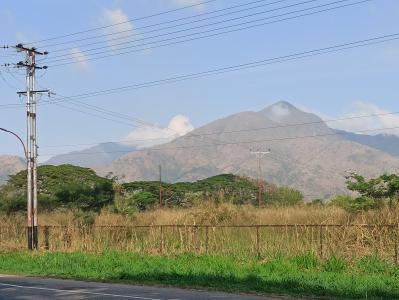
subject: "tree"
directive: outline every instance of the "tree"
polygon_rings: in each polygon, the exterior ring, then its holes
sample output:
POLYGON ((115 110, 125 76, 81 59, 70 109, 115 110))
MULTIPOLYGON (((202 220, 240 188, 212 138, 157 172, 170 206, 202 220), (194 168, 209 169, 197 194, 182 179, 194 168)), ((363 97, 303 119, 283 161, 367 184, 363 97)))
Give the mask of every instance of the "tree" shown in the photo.
MULTIPOLYGON (((112 180, 98 176, 93 170, 71 165, 51 166, 47 165, 38 167, 38 200, 39 210, 53 210, 59 208, 76 208, 84 210, 98 210, 107 204, 112 202, 114 193, 112 180)), ((6 185, 1 188, 0 193, 0 209, 8 213, 26 209, 26 170, 15 175, 11 176, 6 185)))
POLYGON ((399 188, 399 176, 395 174, 385 174, 378 177, 367 180, 362 176, 355 173, 351 173, 347 178, 347 188, 352 191, 359 193, 363 197, 373 199, 381 204, 388 199, 390 207, 392 207, 394 202, 398 202, 399 188))

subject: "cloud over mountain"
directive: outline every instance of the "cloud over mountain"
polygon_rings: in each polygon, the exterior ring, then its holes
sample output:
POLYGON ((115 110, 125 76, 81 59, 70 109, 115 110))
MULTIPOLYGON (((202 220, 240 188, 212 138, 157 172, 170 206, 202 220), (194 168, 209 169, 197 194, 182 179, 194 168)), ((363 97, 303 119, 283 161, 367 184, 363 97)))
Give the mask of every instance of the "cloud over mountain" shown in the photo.
MULTIPOLYGON (((328 124, 331 128, 343 130, 353 132, 363 132, 366 130, 371 130, 366 133, 372 135, 384 133, 389 134, 394 134, 399 136, 399 114, 393 114, 389 111, 381 108, 373 104, 368 103, 364 102, 357 102, 354 106, 354 110, 351 112, 345 113, 338 118, 350 118, 354 117, 374 115, 369 117, 349 119, 331 122, 328 122, 328 124), (382 128, 387 128, 382 130, 374 130, 377 129, 381 129, 382 128)), ((327 119, 329 117, 324 117, 327 119)))
POLYGON ((168 126, 164 128, 157 126, 153 126, 149 125, 140 127, 136 129, 129 133, 125 139, 124 144, 135 145, 138 149, 143 148, 161 144, 171 141, 176 138, 184 135, 193 130, 194 128, 189 119, 185 116, 180 114, 173 117, 169 122, 168 126))

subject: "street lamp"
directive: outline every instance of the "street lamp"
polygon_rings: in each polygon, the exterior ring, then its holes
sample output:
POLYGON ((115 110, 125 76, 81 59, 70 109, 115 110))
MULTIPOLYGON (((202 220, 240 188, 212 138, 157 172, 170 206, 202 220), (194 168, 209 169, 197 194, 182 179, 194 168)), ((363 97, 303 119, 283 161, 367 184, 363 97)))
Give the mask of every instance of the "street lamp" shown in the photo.
POLYGON ((27 160, 27 154, 25 145, 21 138, 15 133, 9 130, 2 128, 0 128, 0 130, 13 135, 19 140, 23 147, 25 157, 27 160))
MULTIPOLYGON (((28 226, 27 230, 28 240, 28 249, 32 250, 33 248, 33 233, 31 221, 32 219, 32 213, 31 204, 29 200, 29 195, 28 197, 28 226)), ((28 169, 28 153, 27 153, 25 145, 21 138, 15 133, 9 130, 2 128, 0 128, 0 132, 1 131, 11 134, 17 138, 20 142, 22 144, 26 160, 27 164, 27 171, 29 174, 28 169)), ((28 187, 28 193, 30 192, 28 187)))

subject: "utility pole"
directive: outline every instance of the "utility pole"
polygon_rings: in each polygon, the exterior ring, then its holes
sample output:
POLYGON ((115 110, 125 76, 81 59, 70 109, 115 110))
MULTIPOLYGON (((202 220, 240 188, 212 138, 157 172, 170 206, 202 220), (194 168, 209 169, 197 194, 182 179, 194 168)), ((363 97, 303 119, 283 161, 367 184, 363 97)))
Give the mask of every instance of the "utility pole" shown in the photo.
POLYGON ((262 194, 263 190, 262 178, 261 158, 262 159, 264 155, 268 154, 271 152, 270 149, 266 150, 267 151, 258 149, 252 150, 251 148, 250 153, 256 155, 258 159, 258 202, 258 207, 260 207, 262 202, 262 194))
POLYGON ((159 165, 159 201, 160 207, 163 207, 164 205, 163 200, 163 196, 162 179, 162 167, 163 166, 159 165))
POLYGON ((40 67, 36 65, 36 55, 47 55, 47 52, 40 52, 34 47, 30 48, 24 47, 21 43, 13 47, 19 52, 25 52, 26 56, 25 61, 21 61, 16 64, 16 68, 26 68, 26 91, 16 92, 20 96, 26 96, 27 133, 26 153, 27 157, 27 204, 28 224, 27 228, 28 250, 38 249, 38 231, 37 188, 37 161, 38 157, 37 134, 36 117, 37 119, 36 104, 37 104, 36 97, 37 94, 50 93, 50 90, 35 90, 35 73, 36 69, 45 69, 48 67, 44 66, 40 67))

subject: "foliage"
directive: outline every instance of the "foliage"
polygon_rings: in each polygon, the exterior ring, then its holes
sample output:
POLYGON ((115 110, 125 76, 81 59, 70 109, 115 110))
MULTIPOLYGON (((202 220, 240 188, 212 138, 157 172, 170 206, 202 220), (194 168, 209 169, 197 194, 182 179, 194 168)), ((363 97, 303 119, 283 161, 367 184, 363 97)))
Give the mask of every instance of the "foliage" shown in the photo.
POLYGON ((379 204, 374 198, 363 196, 355 198, 348 195, 338 195, 329 200, 329 204, 335 206, 342 208, 351 213, 354 213, 371 209, 376 208, 380 205, 379 204))
POLYGON ((214 289, 237 292, 268 293, 274 293, 299 296, 311 296, 319 298, 338 299, 399 299, 399 268, 393 264, 383 263, 377 263, 373 259, 368 264, 368 258, 363 259, 359 264, 352 264, 337 257, 328 258, 325 262, 311 255, 291 257, 280 256, 266 261, 253 259, 241 259, 223 256, 197 256, 188 254, 166 257, 147 255, 140 255, 128 252, 80 253, 40 252, 34 254, 25 252, 2 252, 0 256, 0 272, 5 273, 55 277, 97 281, 124 282, 146 284, 158 284, 182 287, 188 287, 214 289), (378 266, 378 273, 374 272, 376 263, 378 266))
MULTIPOLYGON (((194 205, 198 202, 198 198, 217 200, 221 202, 229 202, 237 204, 242 204, 248 201, 253 202, 256 198, 257 188, 253 181, 247 178, 240 177, 232 174, 222 174, 194 182, 180 182, 172 184, 168 183, 162 183, 163 195, 165 203, 169 206, 180 206, 185 207, 194 205)), ((142 191, 152 193, 155 197, 159 198, 159 182, 153 181, 138 181, 124 184, 123 187, 127 193, 142 191)))
MULTIPOLYGON (((39 210, 44 211, 50 211, 59 208, 76 208, 84 210, 98 210, 113 200, 113 189, 112 180, 97 176, 93 170, 85 168, 69 165, 63 165, 59 166, 40 166, 38 169, 38 198, 39 210)), ((11 176, 7 183, 0 191, 0 210, 4 211, 9 214, 13 212, 26 209, 26 170, 15 175, 11 176)))
POLYGON ((266 193, 265 198, 266 203, 268 204, 280 206, 294 206, 303 203, 304 198, 301 192, 293 188, 289 187, 276 187, 272 189, 271 189, 269 193, 266 193))
POLYGON ((395 203, 397 203, 399 196, 399 176, 395 174, 384 174, 378 177, 367 180, 362 176, 355 173, 351 173, 347 178, 347 188, 360 194, 359 202, 367 202, 367 199, 373 199, 381 204, 384 201, 388 201, 391 207, 395 203))
MULTIPOLYGON (((207 201, 212 201, 217 203, 248 204, 257 204, 258 185, 255 181, 249 178, 237 176, 232 174, 222 174, 194 182, 162 183, 163 194, 164 202, 169 206, 191 207, 196 205, 200 202, 207 201)), ((264 196, 264 203, 268 205, 287 206, 299 204, 303 202, 303 195, 298 191, 292 188, 286 187, 278 187, 268 183, 264 196)), ((148 192, 158 199, 159 195, 159 182, 153 181, 139 181, 122 184, 126 194, 140 192, 148 192)))
MULTIPOLYGON (((70 165, 63 165, 59 166, 39 166, 38 171, 38 202, 40 211, 53 211, 57 209, 79 209, 85 211, 97 211, 108 204, 114 212, 122 214, 129 214, 154 208, 158 205, 160 185, 158 181, 139 181, 122 184, 118 183, 118 178, 109 174, 104 178, 96 175, 93 170, 70 165)), ((257 204, 258 187, 257 182, 249 178, 237 176, 232 174, 222 174, 194 182, 162 183, 162 189, 163 201, 167 207, 193 207, 205 202, 212 202, 217 204, 228 203, 241 205, 246 204, 257 204)), ((7 184, 0 189, 0 210, 8 214, 26 209, 26 170, 11 176, 7 184)), ((292 206, 303 202, 303 195, 297 190, 287 187, 278 187, 269 183, 264 194, 264 201, 265 205, 282 206, 292 206)))

